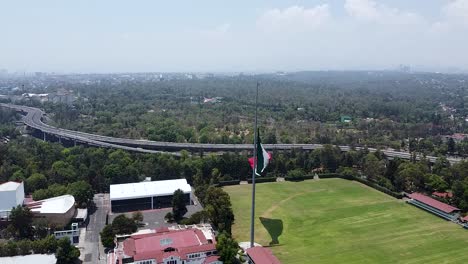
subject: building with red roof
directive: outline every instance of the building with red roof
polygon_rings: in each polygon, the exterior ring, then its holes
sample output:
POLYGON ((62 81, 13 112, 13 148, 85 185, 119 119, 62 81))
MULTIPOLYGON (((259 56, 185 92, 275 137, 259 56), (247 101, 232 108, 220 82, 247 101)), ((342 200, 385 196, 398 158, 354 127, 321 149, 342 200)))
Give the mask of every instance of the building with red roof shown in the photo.
POLYGON ((178 227, 158 229, 147 232, 133 234, 118 244, 114 252, 113 260, 112 264, 128 263, 145 264, 222 264, 217 255, 215 237, 212 229, 210 225, 195 225, 182 228, 178 227))
POLYGON ((465 223, 468 223, 468 215, 462 218, 460 218, 461 221, 465 223))
POLYGON ((433 191, 432 196, 439 198, 447 199, 451 199, 453 197, 453 193, 451 192, 434 192, 433 191))
POLYGON ((460 209, 445 203, 441 202, 423 194, 419 193, 412 193, 407 196, 411 199, 407 202, 425 210, 441 217, 447 220, 454 221, 459 217, 460 209))
POLYGON ((273 254, 270 249, 258 246, 247 248, 246 252, 249 259, 249 264, 280 264, 280 262, 273 254))

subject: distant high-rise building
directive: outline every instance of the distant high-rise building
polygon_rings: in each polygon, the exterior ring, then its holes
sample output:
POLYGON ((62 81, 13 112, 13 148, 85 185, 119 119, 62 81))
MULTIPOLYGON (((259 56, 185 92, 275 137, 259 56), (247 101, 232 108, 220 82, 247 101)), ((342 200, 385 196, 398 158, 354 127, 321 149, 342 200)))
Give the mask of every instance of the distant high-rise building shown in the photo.
POLYGON ((411 67, 409 65, 405 65, 401 64, 400 66, 399 64, 399 71, 407 73, 411 72, 411 67))

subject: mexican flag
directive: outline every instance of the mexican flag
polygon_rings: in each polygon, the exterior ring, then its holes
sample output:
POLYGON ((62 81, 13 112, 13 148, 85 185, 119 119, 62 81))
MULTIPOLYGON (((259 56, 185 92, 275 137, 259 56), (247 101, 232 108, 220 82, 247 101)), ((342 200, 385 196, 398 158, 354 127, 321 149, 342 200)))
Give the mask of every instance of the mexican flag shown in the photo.
MULTIPOLYGON (((267 152, 261 144, 260 135, 259 131, 258 130, 257 137, 257 144, 256 148, 257 154, 257 167, 255 173, 256 175, 261 176, 261 174, 265 169, 269 163, 271 159, 271 154, 267 152)), ((253 170, 254 168, 254 158, 252 157, 253 158, 249 158, 249 163, 253 170)))

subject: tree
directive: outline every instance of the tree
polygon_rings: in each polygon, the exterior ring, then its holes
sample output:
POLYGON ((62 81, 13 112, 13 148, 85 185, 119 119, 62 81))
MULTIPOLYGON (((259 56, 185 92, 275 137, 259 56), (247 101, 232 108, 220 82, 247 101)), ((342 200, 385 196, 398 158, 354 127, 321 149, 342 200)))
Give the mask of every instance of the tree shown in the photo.
POLYGON ((432 173, 436 174, 440 174, 444 168, 450 168, 450 163, 447 159, 446 157, 440 156, 442 157, 438 157, 432 167, 432 173))
POLYGON ((453 195, 453 199, 455 203, 460 209, 464 210, 468 210, 468 178, 464 181, 455 181, 452 187, 453 195))
POLYGON ((7 256, 14 256, 18 255, 18 248, 15 242, 13 241, 9 241, 6 245, 6 247, 5 252, 7 256))
POLYGON ((76 247, 72 245, 70 239, 66 237, 62 237, 57 243, 57 250, 56 252, 57 264, 68 264, 77 262, 78 258, 80 255, 80 251, 76 247))
POLYGON ((223 263, 227 264, 231 264, 236 263, 236 257, 238 250, 239 247, 237 242, 225 232, 223 232, 217 237, 217 241, 216 248, 220 257, 220 260, 224 262, 223 263))
POLYGON ((382 176, 384 171, 384 166, 383 162, 378 159, 377 158, 373 153, 370 153, 366 155, 364 162, 364 173, 369 179, 373 179, 375 180, 382 176))
POLYGON ((448 150, 448 152, 452 154, 454 153, 456 148, 454 139, 453 138, 449 138, 447 142, 448 150))
POLYGON ((84 181, 78 181, 68 185, 68 193, 74 196, 75 200, 79 207, 87 207, 93 199, 94 193, 90 184, 84 181))
POLYGON ((229 196, 223 189, 216 187, 210 186, 206 192, 206 195, 203 203, 205 207, 205 210, 210 221, 213 225, 215 229, 221 232, 225 231, 226 233, 231 234, 231 228, 234 221, 234 215, 232 210, 229 196))
POLYGON ((26 179, 26 188, 28 191, 29 192, 33 192, 36 190, 47 188, 47 179, 43 174, 37 173, 33 173, 30 177, 26 179))
POLYGON ((71 182, 76 179, 76 174, 75 169, 71 165, 64 161, 60 160, 58 161, 57 161, 52 164, 51 175, 53 180, 57 183, 63 184, 66 183, 71 182))
POLYGON ((20 169, 13 173, 13 174, 10 178, 9 180, 14 181, 24 181, 26 178, 22 169, 20 169))
POLYGON ((43 200, 49 198, 53 196, 50 190, 48 189, 40 189, 33 192, 32 197, 35 201, 43 200))
POLYGON ((337 171, 337 172, 346 177, 352 178, 355 177, 359 177, 359 175, 355 168, 349 167, 339 167, 337 171))
POLYGON ((414 191, 425 188, 425 182, 426 178, 424 177, 426 169, 421 165, 423 164, 406 162, 399 165, 398 169, 398 173, 395 182, 396 190, 414 191))
POLYGON ((428 189, 431 191, 438 191, 443 192, 447 190, 448 186, 448 185, 443 179, 443 178, 435 174, 426 174, 425 176, 427 184, 428 189))
POLYGON ((18 238, 32 238, 34 233, 32 227, 33 215, 29 208, 18 205, 19 206, 13 208, 10 213, 10 216, 11 224, 13 227, 18 238))
POLYGON ((129 234, 133 233, 137 231, 138 227, 134 220, 130 218, 123 214, 118 216, 113 220, 112 225, 112 229, 114 234, 129 234))
POLYGON ((34 225, 35 237, 41 239, 42 239, 48 236, 49 232, 49 226, 48 221, 44 218, 42 218, 34 221, 34 225))
POLYGON ((18 254, 21 255, 27 255, 31 254, 31 241, 29 240, 21 240, 17 242, 18 254))
POLYGON ((179 189, 178 189, 174 192, 172 202, 172 210, 173 216, 175 221, 178 222, 183 218, 183 216, 187 211, 185 199, 185 195, 183 191, 179 189))
POLYGON ((320 163, 326 168, 330 170, 331 172, 335 172, 338 167, 339 159, 339 158, 341 154, 341 150, 337 147, 335 147, 331 145, 323 145, 325 146, 321 149, 317 150, 319 154, 320 163))
POLYGON ((133 212, 132 217, 132 218, 139 227, 142 223, 144 219, 144 217, 142 213, 143 212, 138 211, 137 212, 133 212))
POLYGON ((107 248, 114 248, 115 246, 114 242, 115 234, 114 234, 112 225, 106 225, 100 233, 102 245, 107 248))
POLYGON ((174 220, 173 214, 172 212, 168 212, 165 216, 165 220, 168 222, 173 222, 174 220))
POLYGON ((287 176, 289 178, 293 179, 297 179, 303 177, 305 173, 304 172, 302 169, 296 169, 288 171, 287 176))
POLYGON ((183 219, 181 222, 181 224, 189 225, 198 224, 204 222, 205 222, 208 220, 208 216, 206 212, 207 211, 202 210, 193 214, 188 218, 183 219))

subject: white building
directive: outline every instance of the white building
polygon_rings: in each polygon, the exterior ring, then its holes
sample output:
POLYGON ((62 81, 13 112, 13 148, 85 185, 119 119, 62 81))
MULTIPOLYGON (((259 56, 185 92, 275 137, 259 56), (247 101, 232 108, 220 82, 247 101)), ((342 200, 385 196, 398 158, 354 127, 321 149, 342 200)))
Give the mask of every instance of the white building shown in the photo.
POLYGON ((54 254, 34 254, 30 255, 21 256, 5 257, 0 257, 0 263, 5 264, 29 264, 33 263, 36 264, 55 264, 57 260, 54 254))
POLYGON ((179 189, 184 192, 187 205, 192 203, 191 195, 192 189, 185 179, 177 179, 175 180, 170 180, 145 182, 122 184, 110 185, 110 190, 111 210, 114 212, 119 212, 143 210, 171 207, 172 205, 172 197, 174 192, 179 189))
POLYGON ((75 207, 75 198, 71 195, 64 195, 60 196, 33 202, 26 204, 34 214, 36 218, 45 218, 48 222, 58 224, 64 226, 68 224, 75 215, 76 208, 75 207))
POLYGON ((79 241, 80 231, 78 225, 78 223, 72 223, 70 227, 70 229, 59 231, 55 231, 54 234, 55 238, 58 239, 65 237, 69 238, 70 242, 74 244, 77 244, 79 241))
POLYGON ((23 204, 25 196, 24 193, 24 183, 22 182, 9 181, 4 183, 0 184, 0 220, 5 220, 7 219, 12 208, 23 204))

